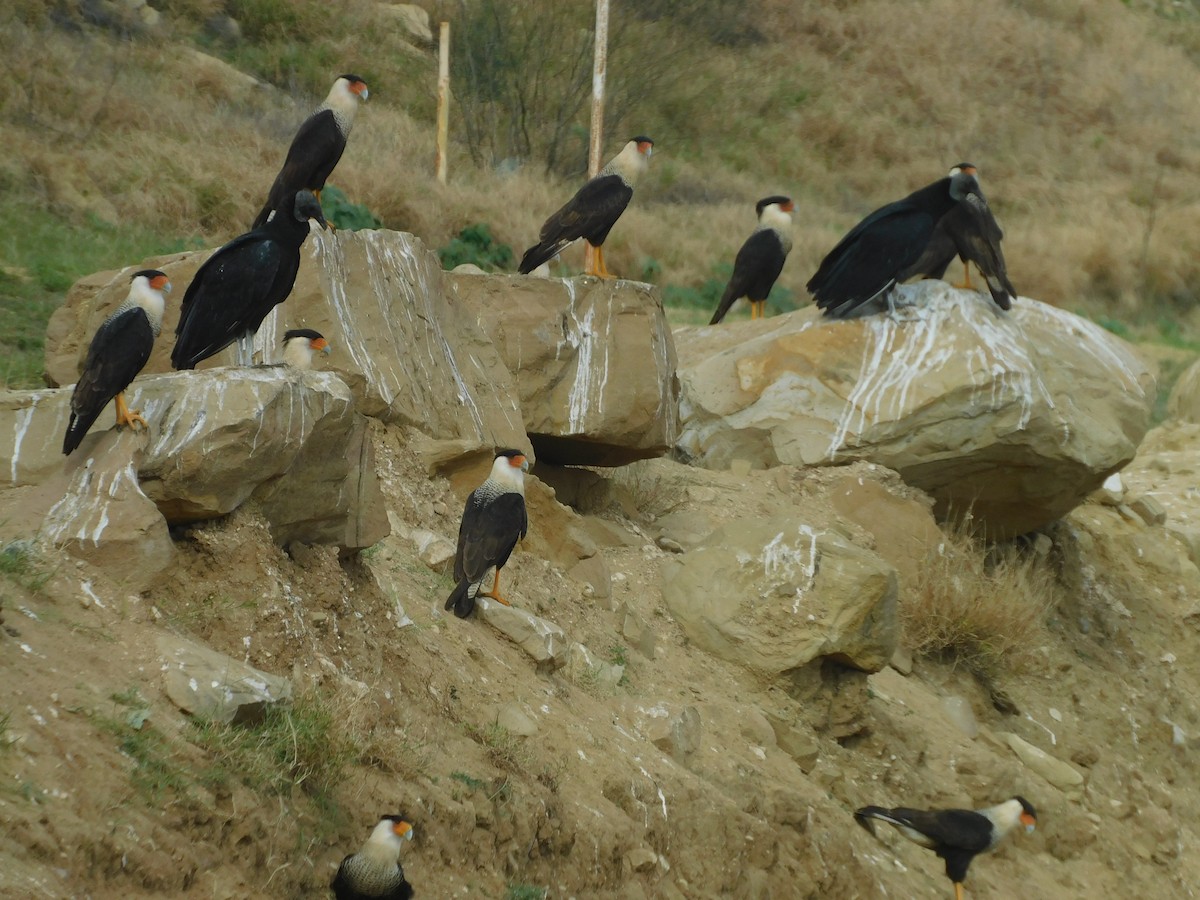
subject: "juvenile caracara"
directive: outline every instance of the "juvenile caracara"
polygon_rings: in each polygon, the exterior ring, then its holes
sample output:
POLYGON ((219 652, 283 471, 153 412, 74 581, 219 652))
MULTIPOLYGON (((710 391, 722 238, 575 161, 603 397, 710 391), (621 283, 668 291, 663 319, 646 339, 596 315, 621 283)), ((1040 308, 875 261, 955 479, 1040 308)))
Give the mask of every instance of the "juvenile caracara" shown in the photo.
POLYGON ((301 246, 309 234, 309 219, 315 220, 323 229, 327 226, 320 206, 312 192, 302 189, 275 211, 262 226, 234 239, 219 249, 200 267, 184 295, 172 358, 174 369, 189 369, 238 340, 242 365, 251 365, 252 339, 267 315, 290 294, 299 268, 301 246))
POLYGON ((359 103, 368 99, 369 93, 366 83, 356 75, 346 74, 338 77, 323 104, 301 124, 290 146, 283 166, 274 181, 265 204, 253 222, 253 230, 263 225, 272 211, 277 209, 298 191, 307 189, 319 198, 326 181, 343 154, 359 103))
POLYGON ((128 297, 99 327, 90 344, 82 372, 72 394, 70 419, 64 438, 63 453, 68 455, 77 447, 109 401, 115 399, 117 426, 147 426, 138 410, 129 410, 125 402, 124 391, 146 364, 152 352, 154 341, 161 331, 165 303, 163 295, 172 289, 168 277, 160 270, 142 270, 132 274, 128 297))
POLYGON ((875 806, 860 807, 854 814, 856 821, 874 834, 873 820, 879 820, 892 825, 907 839, 933 851, 945 861, 946 876, 954 883, 956 900, 964 900, 963 884, 970 864, 976 855, 992 850, 1016 825, 1023 825, 1028 833, 1036 827, 1036 810, 1023 798, 1018 796, 997 805, 976 811, 962 809, 922 810, 903 808, 888 809, 875 806))
POLYGON ((733 273, 709 324, 714 325, 721 321, 737 299, 745 296, 751 303, 751 320, 764 317, 766 300, 780 273, 792 246, 792 213, 795 206, 789 197, 776 195, 761 199, 756 205, 759 224, 737 253, 733 273))
POLYGON ((446 602, 445 609, 453 609, 458 618, 466 618, 471 614, 482 584, 491 570, 496 570, 491 591, 481 594, 505 605, 512 605, 499 594, 499 574, 515 546, 527 534, 528 522, 524 494, 524 474, 529 468, 528 460, 519 450, 505 449, 497 452, 489 477, 467 497, 460 528, 454 570, 456 586, 446 602))
MULTIPOLYGON (((940 280, 956 255, 964 261, 965 281, 960 287, 971 289, 970 265, 973 261, 983 274, 994 302, 1002 309, 1009 310, 1017 294, 1008 277, 1004 258, 1000 245, 1004 233, 996 221, 982 192, 977 185, 975 191, 968 195, 966 202, 957 205, 941 218, 919 260, 899 278, 900 282, 916 275, 940 280)), ((951 169, 950 178, 961 172, 979 177, 974 164, 963 162, 951 169)))
POLYGON ((959 171, 871 213, 846 234, 823 260, 806 286, 817 304, 829 317, 841 318, 878 297, 890 297, 893 288, 901 278, 915 274, 911 269, 925 251, 939 221, 953 209, 980 195, 978 183, 971 171, 959 171))
POLYGON ((387 815, 382 817, 360 850, 344 858, 330 886, 337 900, 409 900, 414 894, 412 887, 406 879, 399 860, 402 844, 413 837, 412 826, 399 815, 387 815))
POLYGON ((551 259, 576 240, 583 237, 595 250, 594 268, 584 273, 604 277, 614 277, 606 268, 603 257, 602 246, 608 234, 629 203, 636 183, 647 169, 654 141, 644 136, 637 136, 628 141, 622 150, 596 176, 591 179, 561 208, 548 218, 541 228, 539 242, 525 251, 519 266, 519 273, 527 274, 551 259))
POLYGON ((314 352, 331 353, 331 347, 327 340, 318 332, 312 329, 302 329, 290 329, 285 332, 283 339, 283 363, 297 369, 307 370, 312 368, 314 352))

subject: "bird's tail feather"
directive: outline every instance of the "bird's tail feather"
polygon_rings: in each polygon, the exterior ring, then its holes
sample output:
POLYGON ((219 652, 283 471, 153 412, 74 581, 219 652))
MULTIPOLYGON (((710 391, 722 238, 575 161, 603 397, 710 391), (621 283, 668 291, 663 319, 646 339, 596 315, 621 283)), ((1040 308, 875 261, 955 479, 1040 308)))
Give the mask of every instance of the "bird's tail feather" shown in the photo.
POLYGON ((891 810, 876 806, 866 806, 855 811, 854 817, 858 824, 874 834, 873 820, 880 820, 896 826, 903 826, 907 824, 893 816, 891 810))
POLYGON ((524 253, 518 268, 519 274, 528 274, 541 265, 550 260, 568 246, 571 241, 561 241, 541 242, 531 247, 524 253))
POLYGON ((468 579, 463 578, 458 583, 443 607, 447 610, 453 609, 456 616, 460 618, 465 618, 469 617, 475 606, 474 591, 471 590, 472 584, 468 579))
POLYGON ((98 416, 87 416, 81 417, 72 411, 67 430, 64 437, 63 450, 64 455, 69 455, 77 448, 98 416))
POLYGON ((731 296, 733 289, 733 285, 728 285, 709 323, 710 326, 720 323, 738 297, 731 296))
POLYGON ((984 273, 993 300, 1003 310, 1011 310, 1012 300, 1016 295, 1016 291, 1006 277, 984 273))

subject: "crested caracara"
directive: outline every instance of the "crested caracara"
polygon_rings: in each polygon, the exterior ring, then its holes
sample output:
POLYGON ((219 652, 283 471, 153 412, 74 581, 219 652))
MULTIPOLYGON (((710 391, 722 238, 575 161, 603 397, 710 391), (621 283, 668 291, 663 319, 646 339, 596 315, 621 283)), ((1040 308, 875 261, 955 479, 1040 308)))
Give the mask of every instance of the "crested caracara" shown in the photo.
POLYGON ((331 353, 331 346, 324 336, 314 329, 290 329, 284 333, 282 342, 284 347, 283 356, 283 363, 297 369, 306 370, 311 369, 314 353, 319 352, 326 354, 331 353))
POLYGON ((795 206, 789 197, 776 195, 761 199, 756 205, 758 224, 755 230, 742 246, 736 255, 733 273, 709 324, 714 325, 721 321, 736 300, 744 296, 751 303, 751 319, 764 318, 766 300, 780 273, 792 246, 792 213, 795 206))
POLYGON ((622 150, 596 176, 591 179, 561 208, 549 217, 541 228, 539 242, 525 251, 518 269, 521 274, 527 274, 551 259, 573 242, 582 238, 595 249, 594 269, 584 273, 604 277, 613 277, 604 264, 602 245, 613 226, 624 211, 633 195, 634 186, 647 169, 654 141, 644 136, 637 136, 628 141, 622 150))
POLYGON ((853 815, 858 823, 874 834, 873 820, 883 821, 893 826, 907 839, 933 851, 945 861, 945 872, 954 884, 956 900, 964 900, 963 884, 969 865, 976 855, 992 850, 1017 824, 1032 832, 1036 824, 1036 811, 1024 798, 1018 796, 997 805, 976 811, 962 809, 922 810, 869 806, 858 809, 853 815))
POLYGON ((302 123, 291 143, 283 167, 277 175, 264 205, 251 226, 256 229, 265 223, 269 215, 298 191, 306 189, 314 193, 318 199, 327 179, 343 154, 359 103, 368 99, 369 93, 366 83, 357 75, 345 74, 337 78, 323 104, 302 123))
MULTIPOLYGON (((970 265, 973 261, 983 274, 994 302, 1002 309, 1009 310, 1017 294, 1009 279, 1000 243, 1004 235, 977 183, 974 191, 968 194, 966 201, 958 204, 940 220, 919 260, 898 279, 902 281, 917 275, 940 280, 956 255, 960 256, 964 263, 965 281, 959 286, 971 290, 970 265)), ((978 178, 976 166, 963 162, 951 169, 950 178, 962 171, 978 178)))
POLYGON ((527 534, 528 522, 524 494, 524 474, 530 467, 527 459, 520 450, 506 449, 497 452, 488 478, 468 496, 463 512, 454 567, 455 589, 446 601, 445 609, 453 609, 458 618, 466 618, 471 614, 482 584, 491 569, 496 570, 492 590, 481 594, 505 605, 512 605, 499 594, 499 574, 515 546, 527 534))
POLYGON ((290 294, 299 268, 301 246, 309 234, 311 218, 325 229, 326 223, 319 204, 312 193, 303 189, 275 210, 264 225, 234 239, 216 251, 198 270, 184 295, 171 359, 175 369, 192 369, 201 361, 219 352, 236 340, 240 342, 241 364, 249 365, 252 338, 267 315, 290 294))
POLYGON ((879 297, 891 298, 891 291, 903 275, 913 275, 912 268, 921 256, 942 217, 980 191, 973 173, 960 170, 873 212, 852 228, 825 257, 806 287, 827 316, 842 319, 861 306, 879 297))
POLYGON ((330 886, 337 900, 409 900, 414 894, 413 888, 406 879, 399 860, 400 851, 404 841, 413 839, 413 827, 399 815, 386 815, 381 818, 359 851, 343 859, 330 886))
POLYGON ((133 273, 128 297, 100 326, 91 341, 81 374, 72 394, 70 418, 63 444, 63 453, 68 455, 76 448, 108 402, 115 399, 117 426, 147 426, 138 410, 129 410, 124 400, 124 391, 146 364, 151 354, 154 342, 161 330, 164 311, 164 294, 172 289, 168 278, 162 271, 149 269, 133 273))

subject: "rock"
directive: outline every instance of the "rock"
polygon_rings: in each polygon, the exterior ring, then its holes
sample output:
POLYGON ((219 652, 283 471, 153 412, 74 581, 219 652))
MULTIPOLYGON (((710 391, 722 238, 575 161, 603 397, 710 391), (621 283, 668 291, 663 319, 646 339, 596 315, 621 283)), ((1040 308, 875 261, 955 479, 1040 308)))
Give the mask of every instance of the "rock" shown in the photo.
POLYGON ((570 645, 567 656, 567 670, 569 675, 577 681, 584 683, 592 681, 612 687, 619 685, 625 673, 625 666, 617 664, 611 664, 597 659, 585 645, 577 642, 570 645))
POLYGON ((204 21, 204 32, 217 42, 232 46, 242 42, 242 30, 240 24, 233 17, 226 14, 215 14, 204 21))
POLYGON ((1013 733, 1001 732, 997 736, 1009 746, 1026 767, 1060 790, 1070 793, 1077 792, 1083 782, 1083 776, 1069 764, 1055 758, 1013 733))
POLYGON ((1129 507, 1145 524, 1155 526, 1164 524, 1167 518, 1165 510, 1161 504, 1151 496, 1141 495, 1130 502, 1129 507))
POLYGON ((1120 473, 1114 473, 1104 480, 1100 488, 1095 491, 1092 496, 1096 501, 1109 506, 1118 506, 1124 502, 1125 490, 1120 473))
POLYGON ((536 721, 516 702, 511 702, 499 708, 496 717, 496 723, 513 734, 525 737, 530 737, 538 733, 538 727, 536 721))
POLYGON ((780 673, 806 665, 819 657, 832 657, 864 671, 877 671, 888 663, 898 643, 896 571, 873 553, 854 546, 837 534, 817 530, 788 515, 752 521, 738 521, 717 530, 698 548, 664 563, 662 591, 665 603, 689 639, 715 655, 768 673, 780 673))
POLYGON ((440 534, 421 528, 411 528, 402 522, 393 511, 388 510, 387 515, 392 532, 404 538, 412 545, 421 561, 431 570, 444 574, 449 574, 457 551, 456 544, 440 534))
POLYGON ((396 25, 405 31, 422 45, 429 46, 433 44, 434 40, 430 24, 430 18, 428 12, 421 7, 409 4, 381 4, 378 9, 392 19, 396 25))
POLYGON ((451 297, 476 314, 481 331, 491 335, 519 390, 525 428, 539 457, 551 463, 613 466, 664 454, 675 441, 678 423, 674 344, 657 293, 647 285, 623 280, 603 280, 587 277, 542 280, 515 276, 478 276, 450 274, 446 277, 451 297))
POLYGON ((621 623, 621 634, 629 644, 647 659, 653 660, 656 643, 656 638, 653 629, 645 623, 643 619, 623 603, 618 613, 621 623))
POLYGON ((941 703, 943 711, 949 721, 953 724, 968 738, 974 739, 979 734, 979 726, 969 702, 963 697, 951 695, 943 697, 941 703))
POLYGON ((841 517, 859 526, 871 534, 874 539, 873 551, 896 569, 903 587, 914 587, 919 581, 921 569, 927 564, 929 555, 946 539, 937 525, 928 506, 914 500, 896 495, 879 482, 857 477, 846 477, 832 485, 829 495, 834 509, 841 517))
MULTIPOLYGON (((336 375, 318 371, 299 373, 272 366, 140 377, 125 394, 132 409, 140 409, 150 425, 147 431, 131 438, 138 449, 137 478, 141 489, 170 524, 182 524, 222 516, 252 498, 260 504, 277 542, 332 543, 349 549, 369 546, 387 534, 387 523, 375 474, 373 447, 364 417, 355 414, 349 389, 336 375)), ((61 441, 69 415, 70 389, 12 393, 0 400, 0 453, 15 485, 40 483, 62 468, 61 441)), ((86 459, 108 445, 107 411, 70 459, 86 459)))
POLYGON ((688 706, 672 714, 668 714, 666 707, 661 704, 648 711, 651 716, 645 727, 646 735, 653 744, 677 760, 684 760, 699 749, 702 732, 702 724, 700 714, 694 706, 688 706))
MULTIPOLYGON (((438 259, 413 235, 385 230, 315 232, 302 247, 300 270, 291 296, 266 317, 255 339, 256 353, 269 363, 281 361, 283 332, 292 327, 313 327, 329 339, 335 352, 322 363, 324 370, 340 373, 355 397, 360 412, 387 422, 409 425, 441 440, 462 440, 475 447, 520 446, 525 442, 517 388, 494 347, 464 305, 443 295, 443 277, 438 259)), ((46 341, 46 376, 54 386, 74 382, 91 337, 102 320, 127 296, 129 273, 149 266, 165 271, 181 293, 212 251, 197 251, 152 259, 120 271, 93 274, 77 282, 51 320, 46 341)), ((161 338, 144 373, 167 372, 180 304, 168 301, 161 338)), ((237 351, 231 347, 200 364, 200 369, 233 365, 237 351)))
POLYGON ((772 319, 772 325, 729 323, 720 327, 680 329, 676 334, 682 387, 679 450, 702 466, 724 470, 733 459, 749 459, 755 465, 842 465, 858 458, 899 471, 905 482, 935 497, 937 515, 968 508, 996 539, 1025 533, 1060 517, 1131 459, 1147 428, 1154 395, 1152 375, 1123 342, 1087 320, 1023 297, 1009 315, 1000 314, 973 293, 957 290, 940 281, 924 281, 900 289, 907 306, 894 318, 886 313, 847 321, 825 320, 812 308, 772 319))
POLYGON ((597 553, 591 557, 576 564, 569 572, 572 578, 590 586, 592 590, 592 596, 597 600, 608 600, 612 594, 611 571, 602 553, 597 553))
POLYGON ((817 765, 820 755, 820 743, 815 735, 798 729, 785 720, 777 716, 767 716, 774 731, 776 743, 780 749, 787 753, 806 774, 811 773, 817 765))
POLYGON ((1200 425, 1200 359, 1188 367, 1177 379, 1170 393, 1167 404, 1167 413, 1170 418, 1200 425))
POLYGON ((902 675, 907 676, 912 673, 914 663, 912 654, 910 650, 902 646, 897 646, 896 650, 888 664, 902 675))
POLYGON ((173 703, 184 712, 196 717, 224 723, 251 723, 260 719, 268 705, 290 700, 292 695, 291 683, 286 679, 268 674, 188 639, 175 635, 160 635, 157 643, 158 651, 163 658, 166 693, 173 703))
POLYGON ((627 854, 626 859, 631 869, 636 872, 644 872, 654 868, 658 861, 658 856, 654 851, 644 847, 640 847, 632 850, 627 854))
POLYGON ((568 649, 571 643, 563 630, 553 623, 518 608, 505 606, 481 595, 476 600, 476 611, 479 618, 508 637, 528 654, 540 665, 552 670, 560 667, 566 663, 568 649))

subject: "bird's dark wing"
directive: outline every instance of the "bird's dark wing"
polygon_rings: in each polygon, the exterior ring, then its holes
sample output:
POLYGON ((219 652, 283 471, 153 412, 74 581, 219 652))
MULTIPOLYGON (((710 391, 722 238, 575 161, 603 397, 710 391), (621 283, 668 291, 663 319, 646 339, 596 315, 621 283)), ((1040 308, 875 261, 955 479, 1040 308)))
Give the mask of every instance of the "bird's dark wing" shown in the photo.
POLYGON ((64 454, 73 451, 107 404, 130 384, 148 361, 153 348, 154 334, 145 311, 137 306, 110 317, 96 331, 89 348, 82 371, 71 398, 71 418, 64 441, 64 454))
POLYGON ((777 234, 773 229, 763 228, 754 232, 744 243, 736 255, 733 273, 709 325, 720 322, 736 300, 746 296, 753 301, 765 300, 782 270, 787 255, 777 234))
POLYGON ((1016 292, 1008 278, 1006 266, 1001 248, 1002 230, 996 221, 985 198, 981 194, 971 193, 947 217, 947 230, 957 247, 958 252, 964 259, 975 263, 984 275, 994 301, 1003 309, 1010 310, 1012 301, 1016 296, 1016 292))
POLYGON ((298 190, 306 189, 319 191, 341 158, 346 146, 346 137, 338 127, 333 112, 327 109, 315 113, 302 123, 291 143, 283 166, 277 175, 262 209, 252 225, 255 229, 264 224, 270 212, 288 201, 298 190))
MULTIPOLYGON (((172 354, 172 364, 177 369, 189 369, 228 346, 248 329, 248 320, 254 317, 265 296, 271 293, 280 273, 286 269, 290 251, 268 235, 256 231, 242 235, 221 248, 198 270, 183 297, 179 324, 176 329, 177 339, 172 354)), ((260 315, 251 330, 263 320, 260 315)))
POLYGON ((634 190, 617 175, 606 175, 593 178, 583 185, 571 200, 547 219, 540 232, 540 239, 542 243, 564 240, 575 240, 583 236, 595 245, 601 244, 612 226, 628 206, 634 190))
POLYGON ((886 809, 887 817, 875 816, 898 826, 904 826, 925 836, 932 841, 935 848, 947 848, 975 853, 982 852, 990 847, 994 834, 992 823, 984 816, 971 810, 959 809, 935 810, 928 811, 905 808, 886 809))
POLYGON ((949 265, 958 254, 958 248, 949 231, 950 224, 956 219, 960 220, 967 215, 960 207, 955 207, 937 223, 923 252, 916 262, 896 276, 899 283, 917 276, 935 279, 941 279, 949 265))
POLYGON ((899 275, 914 264, 926 246, 939 217, 912 204, 906 199, 878 209, 852 229, 825 258, 807 285, 820 308, 834 315, 842 316, 893 286, 899 275))
POLYGON ((527 534, 528 521, 524 497, 517 492, 502 493, 488 502, 479 503, 474 492, 468 499, 461 524, 454 573, 456 581, 466 580, 473 582, 482 579, 491 566, 502 567, 507 561, 516 543, 527 534))
POLYGON ((349 883, 346 871, 348 863, 352 859, 352 855, 348 855, 342 861, 329 887, 334 891, 335 900, 355 900, 356 896, 349 883))

